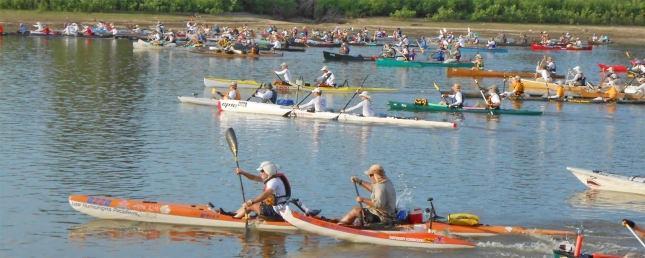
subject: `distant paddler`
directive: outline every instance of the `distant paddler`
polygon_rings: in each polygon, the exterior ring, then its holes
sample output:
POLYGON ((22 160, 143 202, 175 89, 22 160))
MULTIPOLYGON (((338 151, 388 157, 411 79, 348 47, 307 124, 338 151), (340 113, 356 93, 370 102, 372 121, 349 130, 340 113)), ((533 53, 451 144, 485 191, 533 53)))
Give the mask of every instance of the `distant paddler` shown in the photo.
POLYGON ((326 102, 326 98, 322 96, 322 90, 319 88, 315 88, 312 92, 314 96, 314 99, 313 99, 306 104, 301 106, 296 105, 295 108, 297 109, 306 110, 309 112, 323 112, 327 111, 326 102), (312 109, 308 110, 307 109, 311 107, 313 107, 312 109))
POLYGON ((453 102, 449 104, 447 103, 449 108, 462 108, 465 100, 465 96, 461 91, 461 89, 460 84, 454 84, 453 88, 454 94, 449 95, 447 94, 442 94, 442 97, 445 98, 447 97, 452 99, 454 101, 453 102))
POLYGON ((284 80, 280 79, 277 79, 271 84, 276 85, 291 85, 291 74, 289 69, 287 63, 282 63, 281 66, 282 69, 283 70, 279 71, 274 70, 273 72, 278 75, 284 75, 284 80))
MULTIPOLYGON (((516 97, 524 97, 524 85, 521 81, 521 77, 520 76, 516 76, 511 78, 512 82, 509 87, 509 89, 513 89, 510 91, 504 92, 500 95, 503 97, 512 95, 516 97)), ((503 81, 505 82, 508 80, 504 77, 503 81)))
POLYGON ((328 68, 329 67, 325 66, 320 70, 323 72, 323 75, 314 79, 314 82, 318 82, 321 84, 318 86, 329 87, 335 87, 335 81, 334 83, 335 78, 332 72, 328 70, 328 68))
POLYGON ((262 99, 261 103, 270 103, 275 104, 277 100, 277 92, 276 92, 271 84, 267 84, 263 87, 265 88, 265 92, 263 93, 258 92, 258 90, 255 91, 253 97, 261 98, 262 99))
POLYGON ((498 90, 496 85, 492 85, 489 91, 490 96, 487 99, 487 106, 491 109, 497 110, 500 109, 501 101, 500 97, 497 92, 497 90, 498 90))
POLYGON ((370 117, 374 116, 374 112, 371 97, 367 91, 360 92, 360 90, 355 91, 360 94, 362 101, 358 104, 350 108, 341 110, 340 113, 349 112, 350 112, 359 108, 362 108, 362 111, 361 115, 366 117, 370 117))
POLYGON ((350 50, 346 42, 343 42, 339 51, 338 54, 344 55, 348 55, 350 51, 350 50))
POLYGON ((422 53, 428 48, 427 45, 426 38, 423 36, 421 36, 421 39, 417 41, 419 47, 422 52, 422 53))
POLYGON ((645 76, 645 65, 644 65, 642 60, 636 60, 633 67, 631 68, 631 72, 632 71, 638 74, 639 77, 641 77, 645 76))
POLYGON ((576 73, 572 79, 566 82, 567 85, 582 86, 586 85, 586 79, 584 75, 585 74, 581 72, 581 68, 578 66, 577 66, 572 69, 576 72, 576 73))
POLYGON ((237 81, 231 81, 229 88, 230 90, 225 94, 218 92, 216 93, 218 94, 225 100, 241 100, 241 95, 239 91, 237 89, 237 81))
POLYGON ((563 84, 563 81, 559 80, 555 83, 557 84, 557 88, 555 90, 555 95, 549 96, 548 95, 548 99, 560 99, 564 98, 564 94, 565 92, 563 84))
POLYGON ((472 70, 483 70, 484 66, 484 63, 481 54, 477 54, 476 56, 476 60, 471 62, 474 64, 474 67, 470 69, 472 70))
POLYGON ((455 43, 454 50, 449 52, 452 57, 452 58, 445 61, 444 63, 455 63, 459 62, 461 55, 461 53, 459 49, 461 48, 461 46, 455 43))

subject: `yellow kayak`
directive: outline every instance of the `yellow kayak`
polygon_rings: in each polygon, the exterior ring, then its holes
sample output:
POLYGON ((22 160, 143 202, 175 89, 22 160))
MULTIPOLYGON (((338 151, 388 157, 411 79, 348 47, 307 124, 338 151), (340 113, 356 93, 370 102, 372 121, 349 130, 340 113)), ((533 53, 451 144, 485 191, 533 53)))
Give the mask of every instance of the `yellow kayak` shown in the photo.
MULTIPOLYGON (((260 87, 262 83, 256 81, 250 80, 235 80, 220 78, 204 78, 204 86, 209 87, 228 88, 231 81, 237 81, 237 85, 238 89, 256 89, 260 87)), ((322 91, 331 92, 340 92, 338 93, 354 92, 360 87, 356 86, 344 86, 342 87, 320 87, 322 91)), ((386 91, 388 92, 397 91, 400 89, 394 88, 384 88, 364 87, 361 89, 365 91, 376 92, 381 92, 386 91)), ((283 85, 279 86, 275 86, 276 90, 296 90, 298 86, 292 86, 283 85)), ((316 86, 302 86, 299 88, 306 90, 313 90, 316 86)))

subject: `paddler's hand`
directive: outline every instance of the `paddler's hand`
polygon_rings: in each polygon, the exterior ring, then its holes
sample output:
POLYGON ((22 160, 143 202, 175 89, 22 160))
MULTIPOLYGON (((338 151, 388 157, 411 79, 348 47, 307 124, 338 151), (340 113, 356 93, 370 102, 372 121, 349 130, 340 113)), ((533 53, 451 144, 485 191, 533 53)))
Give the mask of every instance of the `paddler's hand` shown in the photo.
POLYGON ((359 196, 357 196, 356 201, 360 203, 361 202, 363 202, 363 198, 359 196))
POLYGON ((636 224, 632 221, 627 219, 623 219, 622 221, 622 225, 624 226, 629 225, 630 228, 633 228, 635 225, 636 224))
POLYGON ((340 113, 344 113, 346 111, 343 109, 341 109, 340 113))
POLYGON ((358 183, 363 181, 359 179, 355 176, 351 176, 350 180, 354 183, 354 182, 358 183))
POLYGON ((243 173, 242 169, 238 167, 236 170, 236 174, 239 175, 243 173))
POLYGON ((447 96, 447 94, 441 94, 442 98, 448 97, 447 96))

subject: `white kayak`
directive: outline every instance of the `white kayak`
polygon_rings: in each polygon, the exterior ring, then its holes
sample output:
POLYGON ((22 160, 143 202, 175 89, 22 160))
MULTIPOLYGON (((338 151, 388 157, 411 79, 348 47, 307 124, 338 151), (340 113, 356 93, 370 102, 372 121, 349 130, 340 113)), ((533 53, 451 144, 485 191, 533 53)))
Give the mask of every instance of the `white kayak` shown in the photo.
POLYGON ((280 212, 282 217, 288 222, 297 228, 304 231, 347 241, 359 243, 365 243, 392 246, 421 248, 438 249, 472 248, 474 244, 465 241, 442 236, 427 232, 423 232, 401 231, 397 232, 391 231, 374 231, 357 229, 346 227, 314 217, 307 216, 290 210, 289 206, 286 204, 280 212))
POLYGON ((231 112, 248 113, 270 115, 277 115, 282 116, 286 114, 290 117, 295 117, 332 120, 337 116, 339 122, 370 123, 390 124, 402 126, 425 127, 431 127, 452 128, 456 127, 456 123, 452 122, 446 122, 422 120, 415 118, 393 117, 389 116, 383 117, 366 117, 354 114, 343 114, 328 112, 309 112, 305 110, 293 109, 293 106, 288 106, 260 103, 247 101, 229 100, 219 100, 211 98, 203 98, 183 96, 178 96, 179 100, 184 103, 190 103, 195 104, 217 106, 219 110, 231 112))
POLYGON ((175 43, 170 43, 162 45, 156 45, 152 43, 139 39, 138 41, 133 42, 133 48, 136 49, 164 49, 168 48, 177 47, 177 44, 175 43))
POLYGON ((645 176, 627 176, 619 175, 614 173, 570 167, 566 168, 573 173, 581 182, 591 188, 612 191, 632 193, 645 195, 645 176))

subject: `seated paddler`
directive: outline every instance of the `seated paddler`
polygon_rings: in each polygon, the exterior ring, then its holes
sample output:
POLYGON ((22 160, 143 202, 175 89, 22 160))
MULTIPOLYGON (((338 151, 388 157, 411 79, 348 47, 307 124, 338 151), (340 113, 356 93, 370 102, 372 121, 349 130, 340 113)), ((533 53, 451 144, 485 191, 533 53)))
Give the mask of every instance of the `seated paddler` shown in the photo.
POLYGON ((442 94, 442 97, 445 98, 447 97, 452 99, 453 100, 451 104, 445 103, 447 104, 449 108, 462 108, 464 104, 465 99, 465 95, 461 92, 460 84, 454 84, 453 88, 454 94, 449 94, 451 95, 446 94, 442 94))
POLYGON ((285 205, 290 197, 291 193, 290 185, 285 175, 277 172, 282 167, 269 161, 265 161, 260 164, 260 167, 256 169, 260 174, 259 176, 244 171, 238 167, 235 174, 242 175, 252 181, 258 182, 264 184, 264 191, 257 197, 248 199, 236 213, 235 218, 242 218, 246 213, 253 212, 266 219, 282 220, 279 211, 282 205, 285 205))
POLYGON ((371 199, 357 195, 356 202, 366 204, 362 210, 360 206, 356 206, 341 219, 338 224, 343 225, 353 225, 355 220, 362 216, 365 223, 391 223, 394 219, 396 215, 396 192, 392 182, 386 175, 384 168, 378 164, 374 164, 364 173, 369 177, 369 181, 364 181, 356 176, 351 177, 352 182, 362 187, 371 193, 371 199))

